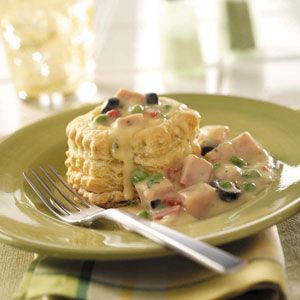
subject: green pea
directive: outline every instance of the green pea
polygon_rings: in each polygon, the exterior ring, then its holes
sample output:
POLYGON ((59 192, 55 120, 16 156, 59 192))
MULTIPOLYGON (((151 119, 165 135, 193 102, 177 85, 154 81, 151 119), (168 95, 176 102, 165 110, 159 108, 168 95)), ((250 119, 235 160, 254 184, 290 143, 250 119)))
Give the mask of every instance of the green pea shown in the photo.
POLYGON ((132 107, 131 112, 131 113, 135 114, 136 113, 140 113, 144 111, 144 107, 141 105, 136 105, 132 107))
POLYGON ((149 188, 155 184, 160 183, 163 178, 163 174, 159 173, 155 173, 154 175, 153 173, 147 181, 147 185, 149 188))
POLYGON ((242 158, 235 156, 234 156, 230 158, 230 162, 239 167, 242 167, 246 165, 246 163, 242 158))
POLYGON ((243 177, 248 178, 257 178, 262 177, 261 171, 260 173, 259 171, 255 169, 250 169, 252 170, 245 170, 242 175, 243 177))
POLYGON ((255 183, 249 182, 251 183, 244 183, 242 186, 244 191, 249 192, 253 191, 257 188, 256 187, 255 183))
POLYGON ((142 181, 146 179, 146 178, 150 176, 149 175, 144 169, 138 168, 133 171, 131 175, 131 179, 133 183, 137 183, 142 181))
POLYGON ((143 210, 139 212, 138 211, 137 216, 147 219, 150 219, 150 214, 147 210, 143 210))
POLYGON ((167 104, 163 106, 165 111, 169 111, 172 107, 172 106, 173 105, 167 104))
POLYGON ((230 181, 229 181, 224 180, 220 181, 219 185, 224 189, 230 189, 234 187, 233 183, 230 181))
POLYGON ((107 116, 104 114, 100 114, 99 116, 95 117, 94 121, 101 124, 105 123, 107 120, 107 116))
POLYGON ((213 169, 216 170, 220 168, 221 167, 221 163, 216 163, 213 165, 213 169))

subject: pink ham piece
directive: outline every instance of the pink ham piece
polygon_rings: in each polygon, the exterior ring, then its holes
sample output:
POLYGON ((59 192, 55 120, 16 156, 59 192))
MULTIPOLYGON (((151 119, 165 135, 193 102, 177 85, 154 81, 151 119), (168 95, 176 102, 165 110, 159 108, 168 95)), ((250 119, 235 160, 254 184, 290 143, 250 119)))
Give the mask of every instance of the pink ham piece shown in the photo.
POLYGON ((164 178, 161 182, 154 184, 150 187, 149 188, 147 184, 147 180, 134 184, 137 191, 143 207, 150 207, 150 203, 152 200, 165 198, 164 197, 164 196, 171 193, 171 192, 175 192, 175 188, 174 186, 168 179, 164 178))
POLYGON ((213 206, 216 201, 218 201, 218 196, 216 190, 211 186, 205 183, 199 183, 187 188, 178 192, 183 196, 183 205, 188 213, 197 218, 204 217, 207 213, 211 206, 213 206))
POLYGON ((236 152, 234 148, 232 143, 228 141, 218 145, 216 148, 209 152, 205 155, 205 158, 212 163, 215 163, 221 160, 229 160, 232 156, 236 156, 236 152))
POLYGON ((142 113, 137 113, 135 114, 129 115, 125 117, 121 117, 117 119, 116 124, 116 126, 120 126, 127 127, 137 125, 142 123, 143 121, 144 123, 144 117, 142 113))
POLYGON ((254 139, 248 132, 245 132, 243 133, 231 140, 233 146, 236 152, 239 154, 245 153, 246 154, 250 153, 254 153, 260 150, 261 149, 254 139))
POLYGON ((146 99, 145 95, 132 91, 125 89, 121 88, 123 89, 119 89, 115 96, 116 97, 120 100, 126 102, 131 102, 134 104, 138 104, 136 103, 142 104, 146 104, 146 99))
POLYGON ((186 186, 191 186, 197 183, 202 182, 208 182, 210 178, 212 170, 212 164, 204 159, 196 156, 192 154, 191 154, 184 158, 182 171, 180 181, 180 183, 186 186))
POLYGON ((263 149, 262 149, 248 132, 244 132, 230 141, 227 141, 223 143, 218 145, 215 149, 209 152, 204 157, 213 164, 217 162, 222 160, 229 161, 231 157, 236 156, 242 157, 246 159, 252 158, 254 155, 257 161, 268 161, 269 157, 267 152, 263 149))
POLYGON ((249 155, 253 157, 253 155, 255 155, 257 160, 260 161, 267 161, 269 157, 266 151, 260 147, 253 137, 251 135, 249 132, 245 132, 236 137, 231 141, 236 153, 242 157, 244 157, 248 158, 249 155))
POLYGON ((179 205, 175 205, 177 206, 171 206, 166 208, 158 213, 153 215, 152 219, 155 220, 160 220, 166 216, 172 214, 176 213, 177 215, 181 210, 181 206, 179 205))

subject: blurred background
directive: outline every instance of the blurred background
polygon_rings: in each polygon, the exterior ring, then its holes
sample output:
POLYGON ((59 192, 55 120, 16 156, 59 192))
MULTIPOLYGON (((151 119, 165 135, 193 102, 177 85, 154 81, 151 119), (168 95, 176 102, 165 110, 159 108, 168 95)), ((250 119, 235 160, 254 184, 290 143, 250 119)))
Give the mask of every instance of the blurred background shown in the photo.
MULTIPOLYGON (((294 0, 136 0, 0 0, 0 139, 23 126, 61 110, 88 102, 98 102, 111 96, 121 87, 135 90, 145 93, 152 92, 161 93, 215 93, 235 95, 261 99, 300 110, 300 1, 294 0)), ((281 241, 289 246, 284 249, 290 286, 294 295, 299 294, 299 264, 290 258, 296 253, 298 238, 281 235, 281 241)), ((293 217, 288 224, 298 224, 293 217)), ((290 225, 293 231, 298 225, 290 225)), ((279 226, 279 231, 283 233, 283 227, 279 226)))
MULTIPOLYGON (((298 97, 300 90, 299 78, 300 68, 300 2, 289 0, 209 0, 125 0, 100 0, 96 1, 76 0, 59 1, 49 0, 41 2, 34 0, 0 0, 2 37, 0 41, 0 136, 8 134, 23 125, 45 116, 55 111, 84 102, 97 101, 112 95, 120 87, 124 87, 142 92, 170 93, 174 92, 213 93, 231 94, 263 99, 294 108, 300 108, 298 97), (55 97, 45 98, 38 106, 35 101, 19 100, 25 98, 18 82, 24 78, 30 83, 40 81, 30 73, 31 63, 27 61, 21 66, 19 52, 24 48, 35 63, 43 57, 32 45, 32 39, 36 42, 42 38, 45 42, 43 46, 49 53, 44 55, 56 56, 55 69, 45 63, 39 71, 44 77, 53 78, 39 87, 38 92, 47 92, 53 80, 64 76, 73 79, 76 84, 63 93, 63 97, 55 97), (45 23, 45 16, 35 12, 30 5, 46 6, 46 17, 50 16, 52 3, 58 2, 61 9, 71 11, 80 22, 67 34, 78 37, 71 49, 66 50, 66 45, 62 43, 51 46, 52 22, 45 23), (19 64, 18 69, 11 68, 12 64, 16 65, 16 60, 19 64), (28 26, 36 14, 35 24, 28 26), (15 46, 18 37, 22 46, 15 46), (77 80, 84 84, 79 87, 77 80), (84 69, 84 77, 80 72, 84 69)), ((62 19, 60 23, 66 37, 67 22, 62 19)))

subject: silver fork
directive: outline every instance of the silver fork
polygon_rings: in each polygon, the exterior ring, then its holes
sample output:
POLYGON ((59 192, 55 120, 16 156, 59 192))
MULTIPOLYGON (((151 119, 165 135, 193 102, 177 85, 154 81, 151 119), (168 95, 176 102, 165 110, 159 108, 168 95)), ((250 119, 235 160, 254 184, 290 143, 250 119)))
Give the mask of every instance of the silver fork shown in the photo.
POLYGON ((127 229, 138 233, 157 243, 167 247, 218 273, 226 273, 244 265, 246 262, 235 256, 218 248, 192 238, 168 227, 162 225, 158 223, 144 219, 132 214, 116 208, 104 209, 91 204, 82 197, 72 188, 69 185, 53 166, 49 166, 48 172, 44 167, 39 167, 43 176, 39 175, 36 171, 32 170, 29 172, 23 172, 23 176, 39 198, 56 217, 67 223, 74 224, 89 225, 95 220, 100 218, 111 220, 120 224, 127 229), (53 187, 68 204, 64 204, 53 192, 53 187), (76 203, 66 192, 67 190, 77 198, 79 203, 76 203), (35 178, 34 182, 30 177, 35 178), (34 183, 35 180, 39 184, 34 183))

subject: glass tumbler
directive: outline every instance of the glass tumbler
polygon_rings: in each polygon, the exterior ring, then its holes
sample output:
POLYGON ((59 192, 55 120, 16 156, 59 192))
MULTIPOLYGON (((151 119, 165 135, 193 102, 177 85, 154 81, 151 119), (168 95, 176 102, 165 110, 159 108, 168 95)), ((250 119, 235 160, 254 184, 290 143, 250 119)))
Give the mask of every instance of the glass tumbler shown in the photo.
POLYGON ((81 86, 93 82, 95 65, 93 57, 93 0, 5 0, 1 5, 0 19, 1 31, 12 75, 19 97, 25 100, 38 99, 43 95, 50 96, 54 94, 68 95, 74 93, 81 86))

